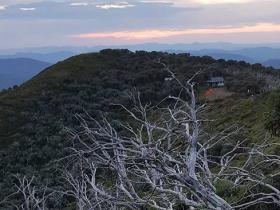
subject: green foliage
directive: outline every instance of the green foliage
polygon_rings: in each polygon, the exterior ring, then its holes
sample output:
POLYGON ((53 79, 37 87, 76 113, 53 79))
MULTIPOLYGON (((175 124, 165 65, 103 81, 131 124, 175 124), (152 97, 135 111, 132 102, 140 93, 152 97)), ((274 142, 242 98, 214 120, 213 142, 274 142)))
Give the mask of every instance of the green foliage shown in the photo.
MULTIPOLYGON (((84 54, 66 60, 48 68, 32 79, 21 86, 2 91, 0 96, 0 199, 13 191, 13 174, 37 175, 41 184, 56 188, 61 180, 56 179, 59 169, 54 161, 68 154, 67 148, 72 143, 64 129, 66 127, 79 130, 79 124, 74 115, 81 114, 86 118, 85 110, 91 116, 98 118, 101 111, 113 119, 127 120, 119 108, 113 105, 118 103, 129 107, 128 92, 136 90, 140 91, 143 103, 157 104, 168 95, 177 95, 181 89, 175 81, 165 81, 165 78, 170 76, 157 61, 159 59, 170 67, 179 79, 183 81, 193 76, 195 72, 202 70, 202 74, 198 75, 195 80, 200 89, 205 89, 205 82, 210 73, 223 74, 228 89, 236 94, 235 99, 228 99, 226 104, 222 101, 214 103, 212 109, 208 112, 209 116, 214 115, 214 119, 218 118, 217 128, 226 127, 225 121, 229 124, 237 119, 241 122, 246 122, 250 128, 255 126, 252 122, 259 107, 255 103, 253 111, 249 111, 249 104, 243 105, 246 109, 235 107, 239 103, 243 104, 240 97, 247 95, 249 87, 252 94, 258 94, 269 85, 263 77, 257 76, 260 72, 264 75, 279 78, 279 74, 258 66, 252 66, 243 62, 216 60, 209 57, 195 57, 183 54, 171 54, 155 52, 147 52, 141 51, 134 53, 127 50, 104 50, 99 53, 84 54)), ((220 150, 226 150, 226 145, 220 150)))
POLYGON ((269 97, 267 101, 267 105, 265 119, 265 125, 266 129, 270 131, 272 135, 276 136, 280 136, 280 89, 273 91, 271 95, 269 97))
POLYGON ((225 180, 220 180, 215 184, 217 194, 222 196, 227 202, 232 203, 237 202, 243 198, 243 196, 245 196, 247 191, 247 187, 246 186, 242 186, 236 187, 232 184, 232 182, 225 180))

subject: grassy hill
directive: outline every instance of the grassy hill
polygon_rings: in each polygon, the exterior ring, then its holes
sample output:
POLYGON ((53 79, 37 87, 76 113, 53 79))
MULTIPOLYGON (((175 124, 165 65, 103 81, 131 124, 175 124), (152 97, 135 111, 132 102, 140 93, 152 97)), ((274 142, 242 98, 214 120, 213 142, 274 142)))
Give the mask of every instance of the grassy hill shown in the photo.
POLYGON ((67 127, 79 129, 79 124, 74 115, 78 113, 82 114, 86 112, 97 119, 101 111, 113 119, 125 119, 124 114, 112 104, 120 103, 129 106, 130 102, 127 95, 131 91, 140 91, 143 103, 158 104, 165 96, 179 94, 180 88, 175 82, 164 79, 170 76, 158 62, 159 57, 163 63, 167 64, 180 80, 189 79, 196 71, 202 71, 195 79, 197 83, 197 92, 201 101, 205 101, 201 94, 207 89, 205 82, 209 75, 224 75, 227 90, 234 94, 226 98, 210 102, 208 116, 213 119, 216 128, 221 129, 235 122, 247 129, 246 135, 252 141, 260 141, 263 137, 264 126, 263 122, 265 102, 271 88, 276 87, 280 80, 280 74, 258 65, 250 65, 244 62, 217 60, 207 57, 195 57, 184 54, 171 54, 155 52, 150 53, 141 51, 134 53, 127 50, 104 50, 99 53, 85 54, 73 57, 48 68, 21 86, 8 91, 1 91, 0 96, 0 198, 11 192, 14 179, 12 175, 16 173, 39 176, 42 182, 52 187, 58 185, 58 180, 51 178, 56 176, 57 170, 56 165, 53 161, 63 157, 67 152, 65 148, 72 144, 63 129, 67 127))

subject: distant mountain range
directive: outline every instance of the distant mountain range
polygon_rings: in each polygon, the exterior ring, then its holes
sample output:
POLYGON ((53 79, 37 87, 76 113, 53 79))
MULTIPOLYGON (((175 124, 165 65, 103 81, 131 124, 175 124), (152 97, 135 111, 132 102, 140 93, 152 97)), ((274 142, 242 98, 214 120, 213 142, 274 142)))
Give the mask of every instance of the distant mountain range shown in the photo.
POLYGON ((128 49, 132 51, 142 50, 149 51, 163 51, 171 53, 190 53, 193 55, 202 56, 207 55, 217 59, 233 60, 244 61, 252 64, 255 63, 260 63, 267 67, 271 66, 275 68, 279 68, 280 56, 280 43, 270 44, 244 44, 222 43, 203 43, 181 44, 170 44, 148 43, 143 44, 110 46, 100 46, 78 47, 55 47, 35 48, 0 51, 0 58, 28 58, 42 61, 50 63, 55 63, 75 55, 92 52, 98 52, 103 49, 107 48, 116 49, 128 49))
POLYGON ((39 61, 27 58, 16 58, 12 59, 0 59, 0 89, 2 89, 10 87, 16 85, 18 85, 30 79, 44 69, 50 66, 52 64, 45 62, 39 61))
MULTIPOLYGON (((191 50, 189 51, 187 50, 183 52, 188 52, 192 54, 192 55, 201 56, 206 56, 204 55, 210 56, 216 59, 235 60, 240 61, 244 61, 250 63, 250 64, 259 63, 265 66, 266 67, 272 67, 278 69, 280 69, 280 48, 260 47, 256 48, 247 48, 235 50, 229 50, 211 49, 191 50)), ((178 51, 181 52, 183 51, 178 51)))
POLYGON ((244 61, 250 63, 250 64, 259 63, 267 67, 272 67, 276 69, 280 69, 280 44, 247 45, 243 44, 221 43, 204 43, 182 44, 169 44, 148 43, 144 44, 111 46, 100 46, 78 47, 55 47, 35 48, 23 49, 5 50, 0 50, 0 89, 9 87, 20 84, 24 81, 30 79, 42 70, 50 65, 66 59, 75 55, 91 52, 98 52, 103 49, 107 48, 118 49, 128 49, 132 51, 142 50, 149 51, 160 51, 172 53, 189 53, 196 56, 210 56, 216 59, 244 61))
POLYGON ((240 61, 244 61, 250 63, 257 63, 258 61, 253 58, 249 57, 245 55, 237 54, 233 52, 222 50, 212 49, 214 50, 209 50, 205 49, 207 50, 192 51, 188 52, 192 54, 192 55, 199 56, 210 56, 216 59, 234 60, 240 61))
POLYGON ((241 44, 225 42, 217 42, 205 43, 196 42, 192 43, 179 43, 175 44, 155 43, 130 44, 128 45, 114 45, 80 46, 64 46, 54 47, 50 46, 46 47, 24 48, 12 49, 0 49, 0 55, 4 55, 29 52, 30 53, 41 53, 45 54, 57 52, 73 52, 76 54, 86 52, 96 52, 108 48, 116 49, 117 48, 128 49, 132 51, 138 50, 153 51, 179 50, 183 51, 187 50, 190 51, 206 49, 214 49, 230 51, 238 50, 242 49, 263 48, 276 48, 280 49, 280 43, 271 43, 249 44, 241 44))
POLYGON ((57 52, 45 53, 27 52, 21 52, 9 55, 0 55, 0 59, 7 59, 22 58, 26 58, 41 61, 49 63, 55 63, 59 61, 61 61, 74 55, 75 55, 75 53, 68 51, 59 51, 57 52))
POLYGON ((262 63, 263 65, 267 67, 271 66, 277 69, 280 69, 280 59, 270 59, 272 60, 267 60, 267 61, 262 63))

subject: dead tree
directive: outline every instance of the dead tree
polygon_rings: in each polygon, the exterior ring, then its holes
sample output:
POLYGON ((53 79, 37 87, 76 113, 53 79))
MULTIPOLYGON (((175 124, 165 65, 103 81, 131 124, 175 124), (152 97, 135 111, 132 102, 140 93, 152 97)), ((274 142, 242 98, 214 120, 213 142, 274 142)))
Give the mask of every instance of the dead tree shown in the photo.
POLYGON ((183 84, 172 74, 174 78, 183 87, 179 97, 168 96, 166 107, 160 108, 142 104, 139 95, 133 98, 135 105, 132 109, 120 105, 130 116, 130 123, 120 123, 123 132, 118 132, 105 117, 101 123, 92 119, 94 126, 90 127, 86 121, 80 118, 83 129, 80 133, 72 132, 73 138, 79 141, 79 146, 72 148, 73 153, 72 158, 76 157, 74 170, 67 171, 65 177, 72 187, 68 192, 76 198, 78 209, 141 209, 147 207, 160 210, 173 210, 180 204, 186 207, 195 208, 218 209, 224 210, 239 208, 244 208, 261 203, 280 205, 280 194, 278 189, 268 182, 271 177, 264 176, 262 168, 265 164, 280 164, 279 156, 265 155, 265 148, 271 144, 251 145, 244 146, 246 141, 237 141, 228 152, 219 156, 211 156, 211 151, 217 144, 226 143, 231 135, 235 134, 238 130, 229 129, 214 136, 210 137, 204 133, 201 125, 205 120, 199 118, 200 112, 204 110, 205 105, 198 105, 196 101, 194 84, 191 79, 183 84), (248 188, 242 199, 233 203, 229 203, 223 199, 223 195, 217 195, 215 186, 217 181, 225 180, 231 183, 233 187, 244 186, 248 188), (261 188, 263 192, 255 193, 254 188, 261 188), (241 166, 234 163, 237 159, 242 162, 241 166))
POLYGON ((26 210, 48 210, 47 206, 46 204, 47 200, 52 193, 47 194, 45 189, 40 189, 35 186, 34 187, 34 182, 35 176, 30 179, 24 176, 22 177, 16 176, 17 182, 15 186, 17 191, 7 197, 1 202, 0 203, 0 207, 3 208, 7 209, 26 210), (15 198, 20 198, 19 201, 15 198))
MULTIPOLYGON (((280 193, 277 187, 273 185, 272 179, 280 174, 266 171, 268 167, 280 165, 280 156, 267 153, 268 149, 274 145, 265 140, 260 144, 246 143, 246 139, 233 141, 232 136, 239 132, 238 128, 231 127, 214 135, 210 135, 205 132, 203 123, 210 122, 202 117, 201 112, 205 110, 205 105, 197 104, 194 85, 192 78, 184 83, 180 81, 172 74, 174 78, 181 86, 182 90, 177 97, 170 96, 159 106, 142 105, 139 94, 132 98, 135 104, 131 109, 120 105, 130 117, 126 123, 119 122, 117 130, 104 116, 102 122, 91 118, 91 123, 79 116, 81 123, 82 131, 69 131, 76 143, 71 149, 71 155, 65 159, 67 164, 64 175, 68 187, 63 193, 76 199, 76 209, 83 210, 95 210, 110 209, 114 210, 131 209, 147 209, 168 210, 177 209, 181 206, 197 209, 213 209, 217 210, 242 209, 259 204, 271 204, 280 206, 280 193), (223 194, 218 193, 216 187, 218 182, 230 182, 232 188, 243 187, 247 189, 239 200, 230 203, 225 199, 223 194), (225 144, 230 142, 232 146, 222 154, 214 154, 212 150, 219 144, 225 144)), ((44 199, 38 199, 30 183, 24 179, 19 185, 18 190, 24 197, 23 209, 29 209, 30 203, 38 209, 44 209, 44 199)))

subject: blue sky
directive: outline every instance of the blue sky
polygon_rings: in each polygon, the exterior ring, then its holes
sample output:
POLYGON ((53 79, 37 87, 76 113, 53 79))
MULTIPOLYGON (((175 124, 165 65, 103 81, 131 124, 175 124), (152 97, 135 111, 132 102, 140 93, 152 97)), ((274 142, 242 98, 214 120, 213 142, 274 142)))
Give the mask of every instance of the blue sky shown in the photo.
POLYGON ((106 0, 12 0, 0 0, 0 31, 1 49, 10 48, 38 47, 47 46, 74 46, 97 45, 108 45, 129 44, 150 42, 171 43, 212 42, 223 41, 241 43, 265 43, 280 42, 280 0, 274 0, 128 0, 124 1, 106 0))

